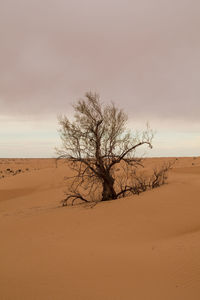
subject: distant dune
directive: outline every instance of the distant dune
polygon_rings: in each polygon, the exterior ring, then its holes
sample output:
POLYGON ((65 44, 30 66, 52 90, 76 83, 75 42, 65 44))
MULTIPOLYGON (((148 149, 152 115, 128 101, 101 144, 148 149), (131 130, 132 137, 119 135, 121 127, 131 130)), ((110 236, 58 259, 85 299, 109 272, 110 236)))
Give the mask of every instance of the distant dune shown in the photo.
MULTIPOLYGON (((60 161, 57 168, 53 159, 0 159, 0 299, 5 300, 100 300, 200 300, 200 157, 191 158, 177 158, 174 167, 170 172, 168 184, 142 194, 108 202, 100 203, 91 209, 83 206, 61 207, 60 202, 63 198, 65 187, 64 176, 69 175, 70 171, 67 165, 60 161)), ((145 160, 145 166, 149 168, 172 158, 154 158, 145 160)))

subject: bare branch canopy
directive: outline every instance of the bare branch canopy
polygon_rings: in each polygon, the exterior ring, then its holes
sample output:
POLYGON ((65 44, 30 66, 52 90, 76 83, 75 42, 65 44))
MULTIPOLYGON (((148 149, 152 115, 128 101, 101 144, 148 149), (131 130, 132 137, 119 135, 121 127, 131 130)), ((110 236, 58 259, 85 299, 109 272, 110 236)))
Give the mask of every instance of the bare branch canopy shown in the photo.
POLYGON ((130 184, 118 184, 117 166, 119 166, 122 172, 127 166, 134 167, 141 165, 141 159, 135 156, 136 150, 141 146, 146 145, 152 149, 152 142, 153 134, 149 127, 140 134, 131 131, 126 128, 128 118, 122 109, 118 109, 113 103, 105 105, 101 102, 98 93, 87 92, 84 99, 79 100, 74 106, 74 118, 72 122, 65 116, 59 117, 60 129, 60 134, 63 145, 58 151, 59 158, 66 158, 69 162, 72 168, 75 173, 74 180, 71 184, 71 190, 67 195, 66 202, 71 199, 72 203, 78 199, 85 202, 92 200, 86 197, 90 197, 101 190, 100 196, 100 200, 104 201, 117 198, 123 196, 128 192, 134 192, 134 186, 130 184))

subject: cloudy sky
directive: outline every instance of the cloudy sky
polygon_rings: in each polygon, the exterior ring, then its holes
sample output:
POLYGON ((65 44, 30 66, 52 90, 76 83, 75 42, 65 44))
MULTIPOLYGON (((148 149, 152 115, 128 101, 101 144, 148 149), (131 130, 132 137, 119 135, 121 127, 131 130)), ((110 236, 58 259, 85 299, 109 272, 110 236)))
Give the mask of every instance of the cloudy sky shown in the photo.
POLYGON ((0 0, 0 157, 55 157, 54 147, 59 144, 57 115, 62 113, 71 116, 72 112, 71 104, 84 95, 87 90, 97 91, 105 102, 113 101, 129 113, 129 127, 141 129, 147 120, 156 131, 154 143, 154 149, 147 155, 154 156, 175 156, 200 155, 200 0, 60 0, 0 0))

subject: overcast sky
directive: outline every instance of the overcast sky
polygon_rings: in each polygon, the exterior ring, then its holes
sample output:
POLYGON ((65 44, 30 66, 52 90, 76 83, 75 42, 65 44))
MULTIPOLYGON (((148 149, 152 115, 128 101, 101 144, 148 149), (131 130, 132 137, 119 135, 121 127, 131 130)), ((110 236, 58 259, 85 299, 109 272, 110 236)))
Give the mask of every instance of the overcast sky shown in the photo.
POLYGON ((107 102, 111 100, 128 112, 131 126, 139 126, 147 120, 157 132, 154 149, 151 155, 168 156, 191 155, 199 155, 200 149, 200 1, 193 0, 50 0, 0 0, 0 157, 11 156, 51 156, 55 155, 53 148, 60 142, 57 132, 57 114, 63 113, 71 115, 71 104, 90 90, 100 93, 103 101, 107 102))

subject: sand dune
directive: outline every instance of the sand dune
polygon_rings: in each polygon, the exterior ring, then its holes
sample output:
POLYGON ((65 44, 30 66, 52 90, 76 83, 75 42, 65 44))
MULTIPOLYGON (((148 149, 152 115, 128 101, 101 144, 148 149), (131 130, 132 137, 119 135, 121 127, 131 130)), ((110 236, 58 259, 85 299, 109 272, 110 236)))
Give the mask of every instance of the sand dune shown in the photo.
MULTIPOLYGON (((98 204, 92 209, 81 206, 61 208, 60 204, 65 188, 65 182, 63 177, 69 173, 67 166, 60 163, 56 169, 54 160, 0 160, 0 171, 7 176, 0 179, 0 299, 6 300, 17 299, 57 299, 84 300, 103 299, 107 300, 180 299, 200 299, 200 220, 199 216, 200 206, 200 158, 178 158, 169 178, 169 183, 163 187, 136 196, 98 204), (15 175, 6 169, 23 170, 15 175)), ((156 163, 163 163, 163 158, 146 159, 146 163, 150 168, 156 163)))

